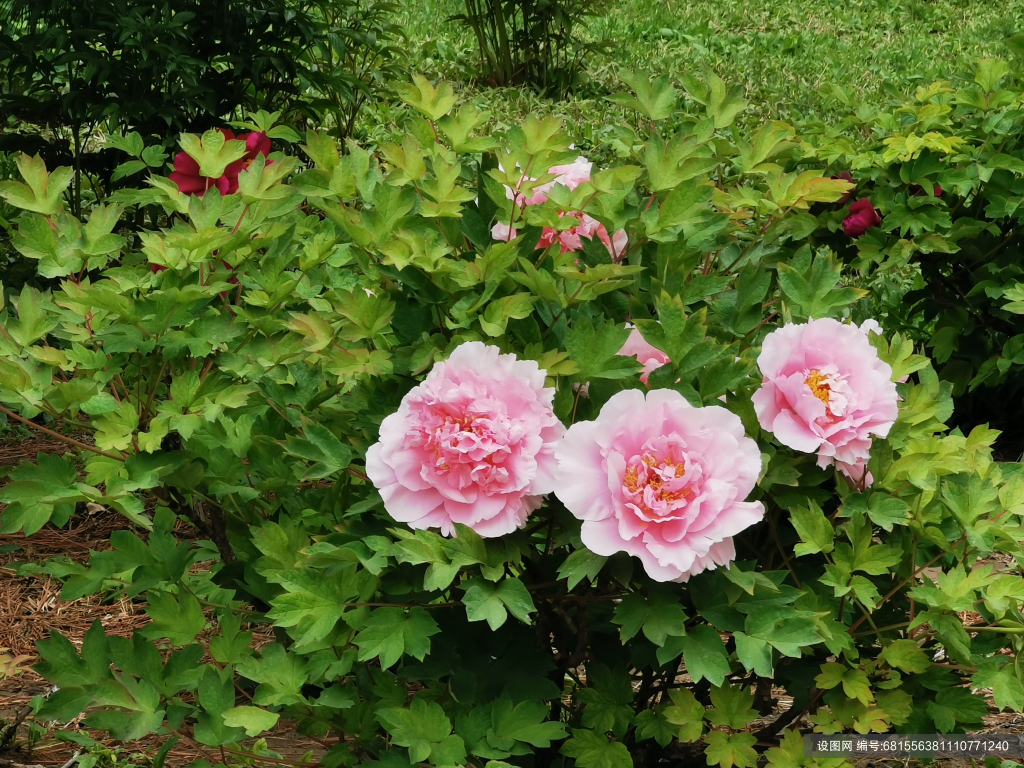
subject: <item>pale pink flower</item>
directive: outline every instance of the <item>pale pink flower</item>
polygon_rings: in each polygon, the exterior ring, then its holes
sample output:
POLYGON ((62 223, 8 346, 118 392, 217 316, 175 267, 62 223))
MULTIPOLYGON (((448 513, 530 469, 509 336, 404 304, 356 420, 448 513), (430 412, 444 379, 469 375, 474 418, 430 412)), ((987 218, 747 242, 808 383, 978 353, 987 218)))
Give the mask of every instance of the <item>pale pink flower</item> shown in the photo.
MULTIPOLYGON (((628 244, 628 237, 624 230, 620 230, 610 237, 604 225, 587 215, 577 212, 560 212, 560 217, 573 217, 580 223, 566 230, 558 230, 548 227, 544 227, 537 245, 538 249, 546 248, 558 241, 561 253, 579 251, 583 246, 581 238, 593 239, 595 235, 604 244, 615 263, 621 261, 628 244)), ((518 236, 518 231, 510 227, 507 223, 498 221, 492 226, 492 238, 499 241, 508 242, 518 236)))
POLYGON ((647 392, 628 390, 617 393, 605 404, 596 420, 572 425, 556 449, 559 464, 555 493, 570 512, 583 521, 581 536, 583 544, 596 554, 607 556, 624 551, 639 558, 649 576, 658 581, 684 581, 701 571, 729 564, 736 557, 732 537, 761 520, 765 512, 762 503, 744 501, 756 484, 761 468, 761 454, 755 442, 746 436, 740 418, 720 406, 694 408, 675 390, 660 389, 647 392))
MULTIPOLYGON (((567 230, 557 230, 545 226, 537 248, 547 248, 556 241, 560 243, 562 253, 577 251, 582 248, 582 238, 592 239, 596 235, 605 246, 615 263, 621 261, 628 245, 628 235, 621 229, 610 236, 605 226, 586 214, 575 211, 560 211, 560 217, 572 216, 580 223, 567 230)), ((555 179, 539 186, 528 196, 505 185, 506 197, 521 207, 547 202, 549 192, 556 183, 573 190, 591 179, 592 163, 581 156, 575 159, 573 163, 551 167, 547 173, 556 175, 555 179)), ((507 242, 515 238, 518 232, 507 223, 499 221, 492 228, 492 239, 507 242)), ((534 177, 523 177, 530 182, 534 177)))
POLYGON ((869 487, 873 484, 873 475, 867 468, 865 459, 858 459, 854 464, 837 461, 835 466, 853 488, 858 488, 865 489, 869 487))
MULTIPOLYGON (((515 200, 519 205, 533 205, 545 202, 549 191, 556 183, 565 186, 572 191, 582 184, 590 180, 592 167, 592 163, 586 160, 582 155, 569 164, 553 166, 546 173, 556 175, 556 179, 536 187, 529 197, 522 193, 515 191, 506 185, 506 197, 511 200, 515 200)), ((535 177, 524 177, 524 181, 534 181, 535 177)))
POLYGON ((805 452, 818 452, 818 465, 824 467, 834 462, 855 466, 869 458, 872 436, 885 437, 898 416, 898 399, 891 367, 880 359, 868 340, 868 334, 856 325, 825 318, 784 326, 770 333, 763 343, 758 365, 764 377, 762 386, 753 396, 753 402, 760 424, 786 446, 805 452))
POLYGON ((446 362, 436 364, 423 382, 407 393, 397 411, 382 420, 379 440, 367 451, 366 472, 383 499, 386 510, 396 520, 416 529, 439 528, 443 535, 455 535, 454 523, 466 524, 483 537, 500 536, 516 530, 541 503, 543 495, 552 491, 557 463, 554 454, 555 444, 565 430, 551 409, 555 390, 544 387, 545 372, 533 361, 522 360, 479 342, 468 342, 458 346, 446 362))
POLYGON ((646 341, 638 329, 631 325, 626 326, 632 330, 625 343, 617 354, 628 357, 635 357, 643 366, 640 379, 644 384, 648 384, 648 378, 653 371, 670 362, 669 356, 646 341))
POLYGON ((870 318, 865 320, 860 324, 859 328, 867 337, 873 334, 882 335, 884 332, 878 321, 872 318, 870 318))

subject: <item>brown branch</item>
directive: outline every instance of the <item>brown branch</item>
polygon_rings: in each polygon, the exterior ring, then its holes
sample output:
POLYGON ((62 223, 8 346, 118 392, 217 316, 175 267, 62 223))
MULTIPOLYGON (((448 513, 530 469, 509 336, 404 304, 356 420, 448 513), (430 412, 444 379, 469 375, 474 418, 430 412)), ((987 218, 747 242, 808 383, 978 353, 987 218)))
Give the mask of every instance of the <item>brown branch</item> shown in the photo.
POLYGON ((74 439, 42 426, 17 414, 3 406, 0 406, 0 411, 24 424, 58 439, 103 456, 120 461, 125 461, 128 456, 112 454, 74 439))

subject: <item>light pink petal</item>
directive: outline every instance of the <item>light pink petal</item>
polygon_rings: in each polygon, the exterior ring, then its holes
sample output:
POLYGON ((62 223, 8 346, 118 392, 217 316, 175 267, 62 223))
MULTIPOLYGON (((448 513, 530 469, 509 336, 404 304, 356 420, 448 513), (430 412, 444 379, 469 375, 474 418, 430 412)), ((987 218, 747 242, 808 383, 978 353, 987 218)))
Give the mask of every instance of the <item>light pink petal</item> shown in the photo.
POLYGON ((554 492, 570 512, 582 520, 602 519, 612 514, 607 486, 607 478, 601 448, 597 441, 597 422, 580 422, 570 427, 554 451, 559 462, 554 492))
POLYGON ((821 444, 821 438, 814 434, 805 422, 799 421, 791 411, 781 411, 774 421, 771 431, 781 443, 796 450, 808 453, 816 451, 821 444))

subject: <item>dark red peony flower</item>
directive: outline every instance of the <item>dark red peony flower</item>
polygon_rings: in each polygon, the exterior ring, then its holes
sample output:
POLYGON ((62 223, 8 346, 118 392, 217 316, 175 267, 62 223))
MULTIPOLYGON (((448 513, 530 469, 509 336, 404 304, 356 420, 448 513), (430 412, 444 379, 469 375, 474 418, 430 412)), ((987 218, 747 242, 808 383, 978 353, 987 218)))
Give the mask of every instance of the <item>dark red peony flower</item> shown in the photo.
POLYGON ((858 237, 862 235, 870 228, 876 226, 881 222, 881 218, 869 199, 862 199, 854 202, 850 207, 850 214, 843 221, 843 228, 846 235, 850 237, 858 237))
POLYGON ((270 139, 265 132, 252 132, 238 138, 245 141, 247 151, 245 159, 251 162, 257 155, 262 154, 265 158, 269 155, 272 148, 272 144, 270 139))
MULTIPOLYGON (((923 196, 926 192, 920 185, 912 184, 907 187, 909 196, 923 196)), ((944 193, 940 185, 936 185, 933 190, 934 197, 938 197, 944 193)))
MULTIPOLYGON (((232 166, 228 167, 223 175, 216 179, 201 175, 198 162, 184 152, 180 152, 175 156, 174 163, 175 170, 169 175, 170 180, 176 184, 181 192, 187 195, 202 196, 209 188, 217 188, 221 194, 225 195, 237 190, 237 171, 231 174, 232 166)), ((219 129, 227 141, 236 139, 233 132, 228 129, 219 129)))
POLYGON ((238 175, 247 168, 258 155, 268 156, 271 149, 271 139, 263 132, 252 132, 238 137, 229 129, 218 129, 224 135, 226 140, 240 140, 246 143, 246 154, 240 159, 228 165, 223 174, 215 179, 201 175, 198 162, 183 151, 176 155, 174 162, 175 169, 169 177, 178 187, 181 192, 187 195, 202 196, 209 188, 217 188, 222 195, 232 194, 238 190, 238 175))
MULTIPOLYGON (((843 171, 836 175, 829 176, 832 180, 843 180, 853 182, 853 178, 851 173, 847 171, 843 171)), ((853 194, 853 190, 851 190, 844 194, 836 203, 841 206, 846 204, 853 194)))

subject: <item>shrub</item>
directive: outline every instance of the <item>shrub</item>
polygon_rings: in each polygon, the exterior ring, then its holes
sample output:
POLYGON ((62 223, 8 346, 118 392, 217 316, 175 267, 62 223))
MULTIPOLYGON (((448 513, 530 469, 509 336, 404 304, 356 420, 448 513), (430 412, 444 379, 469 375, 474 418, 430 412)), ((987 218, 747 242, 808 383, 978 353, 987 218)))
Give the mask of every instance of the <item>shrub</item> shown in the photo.
MULTIPOLYGON (((65 722, 87 710, 86 723, 127 741, 155 732, 244 753, 238 744, 288 718, 302 734, 333 740, 321 764, 650 766, 704 754, 709 764, 753 768, 766 742, 769 765, 804 764, 798 726, 805 715, 817 732, 953 732, 978 726, 988 707, 972 689, 991 689, 998 708, 1024 706, 1014 653, 1021 629, 1022 578, 1001 560, 1021 556, 1022 468, 991 459, 994 430, 948 431, 952 392, 902 333, 885 333, 859 312, 865 292, 850 285, 834 253, 814 239, 837 216, 851 183, 801 168, 803 148, 791 127, 777 122, 734 140, 729 127, 742 105, 715 82, 699 84, 706 109, 672 135, 658 130, 679 96, 667 81, 631 77, 635 93, 617 97, 648 118, 650 133, 622 135, 625 165, 587 168, 555 121, 531 117, 499 138, 474 135, 482 115, 421 78, 401 92, 417 113, 403 142, 381 147, 382 159, 310 131, 302 148, 315 167, 299 172, 295 157, 257 154, 237 176, 237 193, 188 197, 159 175, 133 197, 163 206, 167 225, 129 240, 111 230, 130 194, 81 222, 60 209, 69 172, 23 157, 24 184, 1 189, 21 209, 16 245, 63 282, 49 293, 26 287, 4 309, 0 347, 0 410, 35 429, 69 425, 93 434, 75 458, 43 455, 16 468, 1 493, 3 532, 66 525, 81 501, 116 509, 131 523, 85 565, 60 560, 20 565, 21 575, 44 572, 63 580, 64 599, 99 593, 144 598, 152 621, 129 640, 92 627, 79 650, 57 633, 39 644, 38 672, 60 689, 35 701, 36 720, 65 722), (251 627, 273 624, 277 641, 253 651, 251 627), (777 690, 793 697, 787 711, 774 710, 777 690), (183 518, 196 535, 174 532, 183 518)), ((180 140, 203 176, 217 180, 247 149, 212 131, 180 140)))
POLYGON ((953 85, 948 80, 917 88, 915 99, 883 108, 863 107, 833 128, 804 133, 808 153, 837 173, 840 168, 850 169, 857 185, 854 200, 869 201, 882 217, 845 249, 841 220, 846 211, 833 211, 823 223, 836 235, 827 240, 867 279, 880 279, 906 272, 908 266, 921 274, 908 293, 897 292, 888 304, 892 326, 927 342, 940 369, 941 378, 953 384, 961 424, 991 423, 1009 431, 1006 452, 1018 459, 1024 449, 1018 424, 1022 415, 1024 356, 1024 304, 1020 302, 1023 271, 1020 261, 1021 225, 1024 220, 1024 113, 1021 109, 1021 85, 1004 62, 986 59, 980 63, 972 80, 953 85))
POLYGON ((285 0, 138 2, 95 0, 85 2, 5 0, 0 3, 0 60, 4 74, 0 113, 23 123, 0 141, 0 151, 39 153, 52 165, 65 163, 75 169, 75 180, 68 193, 71 212, 82 216, 82 204, 104 199, 110 192, 117 151, 105 146, 98 135, 137 132, 148 141, 167 138, 166 150, 179 132, 199 130, 261 110, 282 112, 293 125, 311 118, 318 125, 329 115, 343 138, 349 132, 366 97, 381 87, 381 79, 396 75, 392 67, 399 30, 387 19, 393 7, 389 3, 337 0, 328 3, 285 0))
POLYGON ((404 37, 402 29, 392 21, 399 8, 393 3, 374 0, 340 2, 336 0, 315 0, 299 5, 303 13, 315 19, 319 32, 303 54, 304 66, 300 76, 307 90, 304 99, 313 118, 310 122, 316 126, 331 125, 330 133, 341 140, 352 136, 362 109, 367 101, 387 91, 388 83, 406 78, 400 44, 404 37))
POLYGON ((578 34, 579 27, 586 17, 598 15, 603 5, 595 0, 559 0, 538 3, 531 0, 465 0, 465 13, 451 17, 471 29, 477 43, 484 79, 496 86, 527 85, 551 96, 562 97, 577 85, 584 71, 587 56, 606 47, 603 43, 587 43, 578 34))

